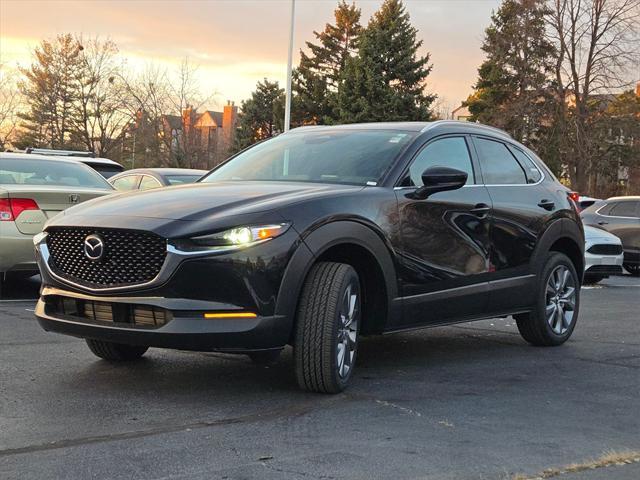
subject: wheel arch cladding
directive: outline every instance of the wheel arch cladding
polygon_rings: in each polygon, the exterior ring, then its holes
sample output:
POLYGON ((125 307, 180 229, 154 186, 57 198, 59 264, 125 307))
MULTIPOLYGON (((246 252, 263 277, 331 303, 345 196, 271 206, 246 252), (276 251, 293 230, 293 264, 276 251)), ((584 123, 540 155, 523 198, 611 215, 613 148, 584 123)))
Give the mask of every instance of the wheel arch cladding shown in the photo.
POLYGON ((536 273, 546 260, 547 255, 551 251, 559 252, 568 256, 572 262, 577 272, 580 279, 582 280, 584 269, 584 237, 579 227, 574 221, 567 219, 561 219, 554 222, 547 228, 538 242, 538 245, 534 254, 532 265, 536 273))
POLYGON ((287 267, 280 289, 276 306, 276 313, 285 316, 291 320, 292 330, 300 293, 305 279, 313 265, 320 261, 330 261, 349 264, 354 267, 360 278, 363 297, 362 333, 381 333, 391 313, 392 299, 397 298, 397 282, 396 271, 390 251, 378 234, 368 227, 353 221, 338 221, 321 226, 304 237, 304 244, 298 248, 287 267))

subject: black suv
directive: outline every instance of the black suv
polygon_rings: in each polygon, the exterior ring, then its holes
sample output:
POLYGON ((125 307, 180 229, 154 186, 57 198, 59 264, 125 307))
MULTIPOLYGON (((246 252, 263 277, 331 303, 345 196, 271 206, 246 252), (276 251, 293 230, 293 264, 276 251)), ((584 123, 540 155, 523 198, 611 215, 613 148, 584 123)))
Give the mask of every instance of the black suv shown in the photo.
POLYGON ((84 338, 93 352, 106 360, 132 360, 140 357, 150 347, 246 353, 256 362, 272 362, 286 345, 293 345, 296 376, 301 388, 322 392, 341 392, 352 375, 360 335, 378 334, 513 314, 523 338, 535 345, 560 345, 570 337, 577 321, 584 246, 582 224, 567 191, 536 155, 503 132, 472 123, 443 121, 430 123, 389 123, 299 128, 249 148, 224 163, 195 184, 143 192, 117 194, 73 207, 51 221, 35 240, 43 284, 36 314, 43 329, 84 338))

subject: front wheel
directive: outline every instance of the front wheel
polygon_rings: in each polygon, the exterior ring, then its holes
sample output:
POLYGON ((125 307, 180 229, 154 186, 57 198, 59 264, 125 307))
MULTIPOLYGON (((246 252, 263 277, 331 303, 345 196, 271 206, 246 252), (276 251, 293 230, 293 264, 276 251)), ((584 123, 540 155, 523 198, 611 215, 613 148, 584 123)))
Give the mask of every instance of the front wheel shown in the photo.
POLYGON ((574 266, 570 259, 562 253, 552 252, 549 256, 539 276, 536 304, 531 312, 515 316, 518 329, 523 338, 528 342, 537 346, 557 346, 569 339, 575 327, 578 318, 580 294, 580 282, 574 266))
POLYGON ((90 350, 97 356, 106 360, 119 362, 136 360, 142 357, 149 347, 141 346, 128 345, 92 339, 86 339, 86 342, 90 350))
POLYGON ((361 310, 361 294, 359 278, 355 270, 347 264, 328 262, 322 262, 313 266, 302 288, 297 315, 294 349, 295 368, 298 384, 303 389, 314 392, 325 393, 339 393, 346 387, 352 375, 356 360, 361 310))

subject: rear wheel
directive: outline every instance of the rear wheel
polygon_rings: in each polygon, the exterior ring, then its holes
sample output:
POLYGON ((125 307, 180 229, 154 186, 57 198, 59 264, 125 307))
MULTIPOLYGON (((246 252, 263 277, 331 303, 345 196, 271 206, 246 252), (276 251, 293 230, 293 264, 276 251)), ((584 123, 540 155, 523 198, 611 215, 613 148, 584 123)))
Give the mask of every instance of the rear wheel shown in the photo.
POLYGON ((630 264, 626 263, 628 264, 624 264, 624 267, 631 275, 636 276, 640 276, 640 264, 630 264))
POLYGON ((539 276, 540 282, 538 286, 536 303, 534 309, 528 313, 515 316, 518 329, 524 339, 531 344, 538 346, 557 346, 569 339, 575 327, 579 312, 580 284, 575 268, 569 258, 565 254, 553 252, 548 258, 539 276))
POLYGON ((324 393, 338 393, 346 387, 352 375, 355 364, 360 323, 361 303, 360 283, 356 271, 347 264, 328 262, 322 262, 315 265, 311 270, 302 289, 297 316, 294 350, 295 367, 297 380, 300 387, 309 391, 324 393))
POLYGON ((128 345, 92 339, 86 339, 86 342, 90 350, 97 356, 109 361, 129 361, 136 360, 142 357, 149 347, 128 345))

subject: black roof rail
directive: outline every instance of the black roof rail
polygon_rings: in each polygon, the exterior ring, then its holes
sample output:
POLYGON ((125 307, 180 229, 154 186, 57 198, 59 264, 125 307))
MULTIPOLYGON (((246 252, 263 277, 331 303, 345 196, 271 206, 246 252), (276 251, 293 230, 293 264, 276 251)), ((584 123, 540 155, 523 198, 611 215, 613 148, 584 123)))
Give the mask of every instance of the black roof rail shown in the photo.
POLYGON ((94 152, 85 151, 63 150, 50 149, 42 148, 29 147, 25 149, 25 153, 30 154, 35 154, 52 155, 59 156, 76 157, 91 158, 95 158, 96 156, 94 152))

